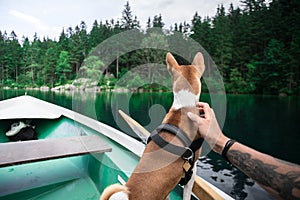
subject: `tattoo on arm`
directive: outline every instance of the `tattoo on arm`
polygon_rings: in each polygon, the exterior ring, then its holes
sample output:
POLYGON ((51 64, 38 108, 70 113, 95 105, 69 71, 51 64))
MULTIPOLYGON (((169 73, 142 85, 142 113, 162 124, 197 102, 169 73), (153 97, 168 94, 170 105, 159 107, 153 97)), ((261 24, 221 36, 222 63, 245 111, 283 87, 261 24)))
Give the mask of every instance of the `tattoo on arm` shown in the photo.
MULTIPOLYGON (((232 163, 234 165, 254 180, 263 185, 271 188, 278 192, 279 195, 285 199, 289 200, 290 199, 300 199, 300 197, 293 194, 293 190, 300 190, 300 171, 289 171, 285 173, 280 173, 275 170, 280 166, 264 163, 264 160, 253 159, 249 153, 243 153, 237 150, 230 150, 227 154, 228 158, 232 163)), ((285 162, 284 165, 292 165, 292 164, 285 162)))

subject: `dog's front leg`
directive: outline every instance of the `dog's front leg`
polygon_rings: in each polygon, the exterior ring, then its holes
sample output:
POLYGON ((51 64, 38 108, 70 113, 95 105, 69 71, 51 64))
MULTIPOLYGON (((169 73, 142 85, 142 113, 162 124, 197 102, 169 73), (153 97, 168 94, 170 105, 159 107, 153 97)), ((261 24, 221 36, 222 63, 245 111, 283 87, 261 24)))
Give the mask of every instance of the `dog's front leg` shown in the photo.
POLYGON ((196 164, 195 162, 193 169, 193 173, 191 178, 188 183, 184 186, 183 195, 183 200, 190 200, 192 193, 192 189, 193 187, 196 174, 196 164))

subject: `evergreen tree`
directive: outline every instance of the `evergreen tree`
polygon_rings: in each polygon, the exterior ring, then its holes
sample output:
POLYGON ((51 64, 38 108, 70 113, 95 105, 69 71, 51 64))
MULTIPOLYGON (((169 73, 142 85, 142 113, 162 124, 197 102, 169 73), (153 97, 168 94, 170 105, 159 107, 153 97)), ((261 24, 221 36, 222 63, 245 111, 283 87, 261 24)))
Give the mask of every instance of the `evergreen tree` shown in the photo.
POLYGON ((69 62, 70 56, 69 58, 69 53, 66 51, 61 51, 59 55, 59 57, 57 63, 55 74, 56 75, 58 80, 58 84, 61 84, 66 83, 68 76, 68 74, 72 71, 69 62))
POLYGON ((213 20, 213 27, 212 31, 214 42, 213 40, 213 45, 214 51, 212 55, 214 59, 214 60, 218 65, 219 69, 225 80, 225 81, 228 79, 230 71, 232 56, 232 31, 230 26, 230 22, 227 16, 226 17, 225 9, 223 5, 220 5, 217 10, 217 14, 213 20))
MULTIPOLYGON (((29 50, 30 56, 30 61, 31 59, 30 66, 29 66, 32 72, 33 81, 34 85, 35 83, 40 86, 43 82, 42 75, 43 64, 43 60, 46 50, 43 46, 42 44, 44 44, 38 39, 32 42, 29 50)), ((48 39, 47 42, 49 41, 48 39)))
POLYGON ((150 16, 148 19, 146 28, 148 29, 152 27, 151 25, 151 21, 150 16))
POLYGON ((15 32, 13 30, 10 35, 10 36, 6 42, 6 53, 4 57, 5 66, 4 73, 6 73, 6 80, 10 82, 13 82, 18 83, 19 80, 18 79, 20 72, 20 68, 22 64, 22 48, 18 41, 18 38, 15 32))
POLYGON ((178 32, 179 31, 178 24, 176 22, 174 25, 174 31, 178 32))
POLYGON ((160 13, 157 17, 157 15, 154 16, 152 24, 152 27, 161 28, 163 28, 164 24, 162 20, 162 17, 160 13))
POLYGON ((4 83, 5 78, 4 75, 4 71, 5 59, 4 61, 6 51, 5 50, 5 45, 4 34, 3 36, 1 30, 0 33, 0 81, 1 87, 4 83))
POLYGON ((103 38, 103 35, 101 31, 100 27, 97 20, 95 20, 92 26, 92 28, 89 35, 89 44, 90 48, 94 47, 101 43, 103 41, 102 36, 103 38))
POLYGON ((77 31, 77 34, 79 34, 80 41, 80 44, 78 45, 82 46, 83 49, 82 50, 83 57, 85 58, 88 54, 90 50, 88 44, 88 42, 87 27, 84 21, 83 20, 80 24, 80 29, 79 33, 77 31))
POLYGON ((202 46, 207 50, 207 52, 211 53, 213 52, 212 45, 212 33, 211 28, 212 30, 211 23, 211 19, 208 17, 204 18, 203 22, 200 15, 199 17, 197 11, 194 16, 193 16, 191 28, 191 33, 190 37, 200 44, 202 46))
POLYGON ((22 70, 21 73, 20 82, 24 84, 29 84, 34 85, 34 78, 33 71, 34 70, 30 69, 31 63, 31 58, 30 60, 31 53, 30 51, 31 45, 29 41, 28 37, 24 38, 23 39, 22 49, 23 51, 23 65, 24 67, 20 70, 22 70))
POLYGON ((46 85, 53 87, 56 80, 55 72, 56 72, 57 61, 58 57, 57 52, 57 50, 54 46, 49 48, 48 49, 46 52, 43 66, 43 80, 44 78, 43 84, 46 85))
POLYGON ((232 4, 231 3, 229 10, 228 19, 229 17, 229 25, 230 29, 232 32, 232 60, 231 62, 233 67, 237 68, 244 78, 248 71, 247 72, 247 67, 246 67, 250 60, 252 55, 251 54, 250 48, 248 44, 249 37, 248 28, 248 23, 246 19, 246 16, 242 14, 240 8, 234 9, 232 4))
POLYGON ((257 81, 256 85, 258 92, 266 94, 278 94, 281 92, 285 92, 289 93, 291 92, 284 89, 288 86, 286 75, 288 75, 288 69, 284 64, 288 57, 285 52, 283 43, 280 42, 274 39, 271 39, 267 47, 264 52, 264 57, 262 61, 255 63, 256 67, 256 72, 255 76, 257 77, 257 81))
POLYGON ((138 22, 136 15, 135 18, 132 14, 131 8, 128 1, 127 2, 125 5, 125 7, 123 11, 122 11, 121 28, 125 30, 135 29, 140 28, 139 20, 138 22))
POLYGON ((124 9, 122 13, 122 23, 121 27, 126 30, 128 30, 132 28, 132 23, 133 19, 131 18, 133 18, 131 9, 128 0, 127 2, 124 9))
MULTIPOLYGON (((69 50, 69 40, 66 34, 65 33, 64 29, 63 29, 60 35, 58 43, 59 43, 59 48, 62 52, 62 50, 67 51, 69 50)), ((70 31, 70 27, 68 30, 70 31)), ((70 35, 70 32, 69 33, 70 35)))

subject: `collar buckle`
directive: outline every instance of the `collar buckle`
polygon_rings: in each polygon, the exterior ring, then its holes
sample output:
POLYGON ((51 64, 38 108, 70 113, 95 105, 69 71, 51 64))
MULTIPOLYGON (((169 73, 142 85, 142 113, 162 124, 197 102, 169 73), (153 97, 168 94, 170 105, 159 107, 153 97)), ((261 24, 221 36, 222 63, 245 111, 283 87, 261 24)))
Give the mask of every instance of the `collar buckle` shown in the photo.
POLYGON ((190 162, 188 163, 193 163, 194 157, 194 153, 189 147, 185 147, 186 150, 182 156, 181 156, 183 160, 190 162))

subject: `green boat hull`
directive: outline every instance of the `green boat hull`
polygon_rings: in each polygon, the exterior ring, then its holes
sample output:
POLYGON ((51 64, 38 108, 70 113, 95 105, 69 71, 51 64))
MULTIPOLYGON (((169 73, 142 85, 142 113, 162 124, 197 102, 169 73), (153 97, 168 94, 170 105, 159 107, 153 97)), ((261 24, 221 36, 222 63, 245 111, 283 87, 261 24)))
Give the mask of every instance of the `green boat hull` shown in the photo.
MULTIPOLYGON (((56 138, 96 134, 108 143, 113 151, 99 154, 93 154, 36 162, 5 167, 0 168, 0 200, 33 199, 76 199, 80 200, 91 199, 98 199, 104 188, 111 184, 126 182, 139 160, 139 156, 130 151, 116 142, 96 131, 86 126, 64 116, 57 119, 33 119, 39 139, 56 138)), ((0 143, 9 142, 8 138, 4 134, 14 120, 0 120, 0 143)), ((182 188, 178 186, 172 192, 170 196, 172 200, 182 199, 182 188)))

